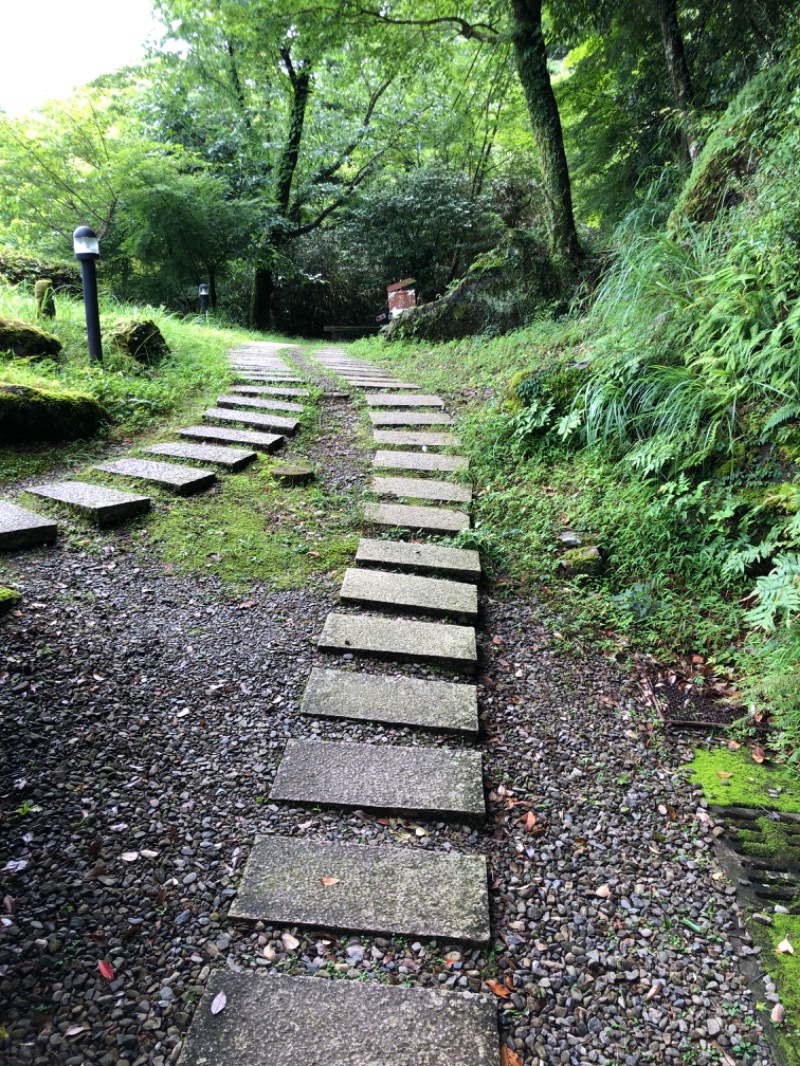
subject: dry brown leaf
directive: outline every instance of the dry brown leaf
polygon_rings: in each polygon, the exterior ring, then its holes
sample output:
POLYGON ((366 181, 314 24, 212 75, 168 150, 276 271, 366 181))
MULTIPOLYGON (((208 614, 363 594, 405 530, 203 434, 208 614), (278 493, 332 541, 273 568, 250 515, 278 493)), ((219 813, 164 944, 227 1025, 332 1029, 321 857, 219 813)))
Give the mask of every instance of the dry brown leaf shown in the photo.
POLYGON ((775 949, 776 954, 794 954, 794 949, 787 937, 775 949))
POLYGON ((728 740, 728 749, 732 751, 738 750, 741 746, 741 744, 734 740, 728 740))
POLYGON ((523 1066, 521 1057, 517 1052, 503 1045, 501 1049, 501 1066, 523 1066))
POLYGON ((597 897, 605 899, 611 897, 611 890, 609 884, 604 884, 595 889, 595 894, 597 897))
POLYGON ((221 1012, 227 1004, 227 997, 225 992, 221 991, 213 1000, 211 1006, 211 1013, 215 1015, 221 1012))
POLYGON ((486 981, 488 986, 499 998, 508 998, 511 994, 511 990, 497 980, 490 979, 486 981))
POLYGON ((759 764, 764 763, 766 756, 766 754, 763 748, 759 745, 755 745, 751 750, 751 756, 754 761, 759 764))
POLYGON ((532 832, 537 823, 537 816, 533 811, 529 811, 525 816, 523 820, 525 829, 528 832, 532 832))
POLYGON ((295 950, 300 946, 300 942, 293 936, 289 933, 284 933, 281 938, 284 948, 290 952, 295 950))
POLYGON ((724 780, 733 777, 732 773, 724 771, 720 771, 716 771, 718 777, 724 780))
POLYGON ((321 877, 320 882, 326 887, 335 885, 340 883, 341 879, 333 877, 321 877))

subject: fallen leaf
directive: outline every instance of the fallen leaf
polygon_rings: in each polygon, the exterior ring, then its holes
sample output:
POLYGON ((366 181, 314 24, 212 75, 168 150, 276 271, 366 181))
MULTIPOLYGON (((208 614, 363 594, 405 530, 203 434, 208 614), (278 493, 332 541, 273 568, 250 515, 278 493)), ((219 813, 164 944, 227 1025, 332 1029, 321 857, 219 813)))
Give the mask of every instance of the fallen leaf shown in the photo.
POLYGON ((157 851, 149 850, 142 850, 140 854, 144 858, 149 859, 153 859, 157 857, 159 853, 157 851))
POLYGON ((300 942, 295 937, 288 933, 284 933, 281 938, 284 948, 290 952, 295 950, 300 946, 300 942))
POLYGON ((108 980, 112 980, 114 977, 114 972, 108 961, 102 960, 97 962, 97 967, 102 977, 108 980))
POLYGON ((609 884, 604 884, 595 889, 595 894, 597 897, 605 899, 611 897, 611 890, 609 884))
POLYGON ((728 740, 728 746, 729 750, 733 751, 737 750, 741 747, 740 743, 734 740, 728 740))
POLYGON ((533 811, 529 811, 523 819, 526 832, 531 832, 535 827, 537 823, 537 816, 533 811))
POLYGON ((137 851, 129 851, 121 854, 121 859, 125 862, 134 862, 138 860, 140 853, 137 851))
POLYGON ((15 903, 15 899, 10 894, 4 895, 3 903, 6 910, 9 914, 14 912, 15 903))
POLYGON ((486 983, 491 990, 500 998, 509 998, 512 992, 507 987, 497 980, 489 979, 486 983))
POLYGON ((724 771, 718 771, 716 772, 718 777, 724 780, 731 778, 733 776, 732 773, 724 771))
POLYGON ((501 1066, 522 1066, 522 1060, 519 1054, 515 1051, 509 1048, 504 1045, 501 1049, 501 1066))
POLYGON ((325 886, 331 886, 335 885, 339 883, 341 879, 333 877, 321 877, 320 882, 325 886))
POLYGON ((276 957, 277 953, 275 949, 271 944, 267 944, 263 949, 263 953, 264 957, 271 961, 276 957))
POLYGON ((794 954, 794 949, 787 937, 775 949, 776 954, 794 954))
POLYGON ((770 1015, 772 1022, 778 1025, 782 1024, 785 1018, 785 1009, 782 1004, 778 1003, 773 1007, 770 1015))
POLYGON ((211 1003, 211 1013, 214 1015, 218 1014, 227 1006, 227 997, 224 991, 220 991, 211 1003))
POLYGON ((10 874, 21 872, 27 868, 28 864, 28 860, 21 859, 19 860, 9 860, 5 865, 0 872, 7 873, 12 873, 10 874))
POLYGON ((759 764, 764 763, 766 756, 766 754, 763 748, 759 745, 755 745, 751 750, 751 756, 754 761, 759 764))
POLYGON ((239 609, 249 609, 257 606, 257 601, 246 601, 239 605, 239 609))
POLYGON ((89 1027, 85 1025, 73 1025, 64 1033, 65 1037, 75 1036, 81 1033, 89 1030, 89 1027))
POLYGON ((645 996, 645 1001, 649 1002, 658 994, 660 990, 660 986, 656 984, 653 984, 645 996))
POLYGON ((492 637, 492 643, 495 645, 502 645, 504 642, 503 638, 499 636, 496 636, 492 637))

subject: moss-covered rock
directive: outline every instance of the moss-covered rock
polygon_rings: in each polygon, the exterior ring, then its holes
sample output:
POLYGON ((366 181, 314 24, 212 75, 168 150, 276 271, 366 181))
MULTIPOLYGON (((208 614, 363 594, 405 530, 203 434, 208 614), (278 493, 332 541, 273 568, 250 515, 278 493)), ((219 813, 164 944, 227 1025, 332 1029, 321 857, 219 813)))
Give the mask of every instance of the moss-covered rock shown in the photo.
POLYGON ((47 442, 82 439, 92 436, 104 422, 109 420, 105 409, 91 396, 75 392, 50 390, 14 384, 0 383, 0 441, 8 443, 47 442))
POLYGON ((502 334, 522 325, 545 307, 554 310, 564 303, 574 283, 571 267, 558 265, 551 259, 545 246, 525 231, 512 231, 500 246, 476 259, 464 277, 444 297, 408 310, 393 320, 387 331, 387 339, 411 338, 424 341, 449 341, 477 334, 502 334))
POLYGON ((572 576, 598 574, 602 567, 602 557, 598 548, 592 544, 567 550, 560 558, 560 565, 572 576))
POLYGON ((107 333, 106 340, 109 345, 141 363, 148 365, 156 364, 171 352, 157 324, 151 320, 133 320, 127 323, 119 325, 107 333))
POLYGON ((21 597, 17 591, 0 585, 0 616, 11 610, 19 604, 21 597))
POLYGON ((0 354, 9 353, 18 358, 57 358, 62 348, 61 342, 54 336, 30 324, 11 319, 0 318, 0 354))
POLYGON ((46 277, 51 280, 53 287, 59 290, 77 294, 81 291, 80 269, 74 260, 67 261, 45 260, 39 257, 25 254, 9 248, 0 248, 0 278, 12 285, 32 286, 38 278, 46 277))
POLYGON ((40 317, 51 318, 55 318, 56 311, 52 279, 47 278, 43 278, 36 281, 34 287, 34 293, 37 309, 37 313, 40 317))

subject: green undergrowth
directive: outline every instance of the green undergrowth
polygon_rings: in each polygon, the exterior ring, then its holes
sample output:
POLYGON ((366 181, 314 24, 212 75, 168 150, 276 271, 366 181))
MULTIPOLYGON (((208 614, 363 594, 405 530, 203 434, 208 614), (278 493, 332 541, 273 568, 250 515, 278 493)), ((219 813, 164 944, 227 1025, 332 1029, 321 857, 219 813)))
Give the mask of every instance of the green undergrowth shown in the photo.
POLYGON ((18 605, 22 597, 16 590, 0 585, 0 617, 18 605))
POLYGON ((690 766, 692 782, 700 784, 708 802, 715 805, 757 808, 794 813, 800 812, 800 782, 785 766, 768 763, 758 763, 753 760, 749 750, 745 746, 733 752, 726 747, 717 747, 710 750, 698 749, 690 766))
MULTIPOLYGON (((773 979, 781 1003, 785 1010, 784 1022, 774 1028, 775 1034, 785 1055, 788 1066, 800 1066, 800 916, 792 914, 773 914, 771 925, 766 926, 755 922, 749 923, 755 941, 761 948, 760 963, 773 979), (795 952, 785 951, 779 953, 775 950, 788 939, 795 952)), ((772 1004, 759 1003, 760 1007, 771 1011, 772 1004)))

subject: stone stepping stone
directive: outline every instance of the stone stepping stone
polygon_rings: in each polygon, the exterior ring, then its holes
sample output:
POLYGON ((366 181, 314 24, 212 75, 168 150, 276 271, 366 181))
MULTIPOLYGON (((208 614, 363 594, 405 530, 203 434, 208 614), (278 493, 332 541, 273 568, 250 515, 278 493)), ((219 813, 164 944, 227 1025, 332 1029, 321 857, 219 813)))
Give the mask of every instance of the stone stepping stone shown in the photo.
POLYGON ((460 440, 456 435, 446 432, 414 432, 375 430, 373 434, 373 444, 378 445, 385 444, 406 447, 410 446, 427 447, 454 447, 460 445, 460 440))
POLYGON ((12 550, 49 544, 56 540, 58 529, 57 524, 49 518, 42 516, 6 501, 0 499, 0 550, 12 550))
POLYGON ((462 621, 475 621, 478 613, 477 589, 474 584, 437 578, 396 573, 371 569, 349 568, 345 573, 339 599, 344 603, 353 603, 369 607, 398 609, 436 615, 452 615, 462 621))
POLYGON ((477 661, 475 630, 471 627, 440 623, 390 619, 377 616, 352 615, 332 612, 327 617, 317 647, 323 651, 387 659, 420 661, 449 666, 464 671, 472 671, 477 661))
POLYGON ((236 394, 261 396, 263 395, 283 397, 308 397, 310 394, 307 389, 291 387, 286 388, 263 386, 251 386, 244 385, 240 386, 231 386, 230 392, 236 394))
POLYGON ((427 499, 468 504, 472 501, 472 489, 467 485, 431 479, 395 478, 374 477, 370 485, 370 491, 378 495, 417 499, 427 499))
MULTIPOLYGON (((62 504, 84 514, 100 523, 110 523, 143 514, 150 510, 151 502, 149 497, 134 494, 107 487, 77 481, 53 483, 29 489, 27 491, 62 504)), ((175 469, 168 464, 157 464, 166 466, 175 469)))
POLYGON ((235 410, 216 407, 203 412, 203 421, 241 423, 246 425, 276 432, 291 436, 296 432, 300 424, 298 420, 285 418, 265 413, 243 410, 235 410))
POLYGON ((481 752, 468 750, 411 747, 289 739, 271 789, 270 800, 305 806, 328 806, 396 813, 413 817, 428 816, 436 819, 453 818, 476 822, 485 817, 481 752))
POLYGON ((427 533, 454 533, 470 527, 470 517, 462 512, 446 508, 428 507, 421 507, 399 504, 385 504, 367 503, 364 507, 364 521, 370 524, 396 528, 400 528, 427 533))
POLYGON ((410 383, 405 383, 397 381, 382 380, 373 378, 363 378, 345 377, 346 382, 352 386, 370 389, 377 388, 385 388, 415 390, 421 387, 410 383))
POLYGON ((378 450, 373 457, 373 467, 385 469, 396 469, 438 472, 442 473, 463 471, 468 469, 468 459, 462 456, 450 455, 444 455, 433 453, 378 450))
POLYGON ((219 969, 212 973, 183 1045, 179 1066, 294 1066, 320 1064, 327 1066, 440 1066, 445 1063, 461 1066, 500 1066, 496 1009, 484 996, 387 986, 375 981, 322 980, 317 977, 296 977, 219 969), (228 1005, 216 1015, 211 1010, 212 1003, 223 992, 228 1005))
POLYGON ((303 384, 303 379, 296 376, 288 375, 268 374, 257 372, 251 372, 233 367, 234 371, 238 379, 249 381, 269 382, 297 385, 303 384))
POLYGON ((362 538, 359 543, 355 561, 360 567, 390 567, 475 582, 479 581, 481 574, 480 557, 478 551, 412 542, 362 538))
POLYGON ((300 404, 284 400, 231 394, 232 395, 222 395, 217 398, 217 407, 275 410, 285 411, 300 414, 304 411, 304 407, 300 404))
POLYGON ((314 470, 310 467, 297 464, 282 464, 270 467, 270 472, 271 476, 284 483, 289 484, 304 484, 314 480, 316 475, 314 470))
POLYGON ((217 465, 227 470, 235 472, 244 468, 259 457, 255 451, 202 444, 196 444, 176 442, 166 442, 144 449, 146 453, 174 458, 187 459, 217 465))
POLYGON ((200 425, 187 427, 178 431, 179 436, 189 439, 230 444, 245 444, 254 449, 267 452, 273 452, 282 446, 285 436, 214 426, 200 425))
POLYGON ((311 673, 299 712, 310 717, 340 718, 407 726, 438 731, 477 735, 479 730, 477 692, 473 685, 423 679, 380 676, 318 668, 314 668, 311 673))
POLYGON ((449 414, 434 412, 402 411, 369 411, 369 419, 373 426, 398 426, 407 425, 411 426, 454 425, 454 420, 449 414))
POLYGON ((378 392, 376 393, 367 393, 364 398, 368 406, 377 407, 429 407, 444 408, 444 403, 439 397, 431 395, 413 395, 378 392))
POLYGON ((179 495, 190 495, 207 489, 217 480, 214 472, 194 467, 162 462, 129 458, 109 462, 97 465, 94 469, 130 478, 152 482, 179 495))

